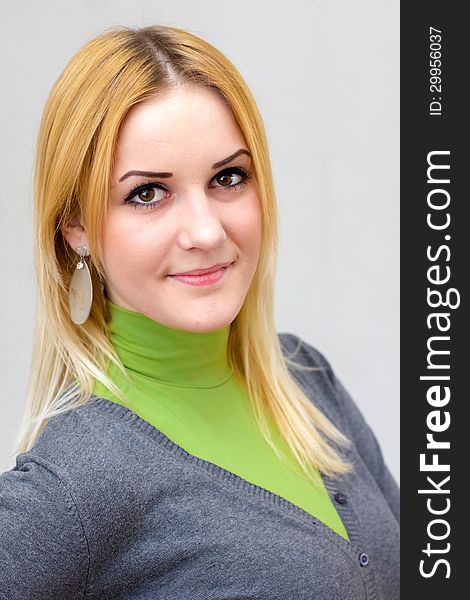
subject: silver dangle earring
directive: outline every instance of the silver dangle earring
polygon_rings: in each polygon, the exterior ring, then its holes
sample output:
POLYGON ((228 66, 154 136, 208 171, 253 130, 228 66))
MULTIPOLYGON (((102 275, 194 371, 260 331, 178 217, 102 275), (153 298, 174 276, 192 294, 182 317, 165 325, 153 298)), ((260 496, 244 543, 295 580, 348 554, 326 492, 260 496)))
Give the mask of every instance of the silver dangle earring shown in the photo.
POLYGON ((93 296, 93 288, 92 281, 88 265, 84 257, 87 256, 87 247, 84 245, 75 249, 80 258, 70 282, 69 289, 69 306, 71 319, 75 324, 80 325, 86 322, 90 313, 93 296))

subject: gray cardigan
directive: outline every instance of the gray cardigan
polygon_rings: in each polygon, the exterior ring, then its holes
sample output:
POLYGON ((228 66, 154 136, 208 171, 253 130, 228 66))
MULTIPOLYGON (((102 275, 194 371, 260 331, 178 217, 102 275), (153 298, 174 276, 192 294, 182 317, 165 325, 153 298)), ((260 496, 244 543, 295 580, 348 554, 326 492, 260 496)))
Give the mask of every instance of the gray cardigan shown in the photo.
POLYGON ((301 343, 294 360, 305 365, 325 367, 312 372, 288 367, 309 397, 355 444, 346 454, 355 463, 354 471, 336 481, 324 476, 325 484, 349 534, 350 542, 293 503, 222 468, 189 453, 126 407, 95 396, 88 404, 49 420, 32 450, 17 456, 15 468, 0 475, 0 599, 69 600, 79 599, 164 600, 340 600, 394 600, 399 598, 399 490, 384 462, 379 446, 365 419, 319 352, 292 334, 279 334, 284 350, 290 353, 301 343))

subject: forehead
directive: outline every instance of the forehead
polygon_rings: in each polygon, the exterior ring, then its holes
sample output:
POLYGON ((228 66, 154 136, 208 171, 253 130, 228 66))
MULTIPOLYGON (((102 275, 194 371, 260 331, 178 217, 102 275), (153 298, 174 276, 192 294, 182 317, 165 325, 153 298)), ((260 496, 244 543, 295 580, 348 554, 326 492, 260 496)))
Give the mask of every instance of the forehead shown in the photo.
POLYGON ((245 145, 244 137, 230 109, 216 92, 193 86, 185 86, 169 92, 162 97, 149 99, 134 106, 127 115, 119 132, 116 156, 118 163, 136 157, 147 158, 149 155, 155 157, 155 153, 175 159, 179 156, 214 155, 214 160, 229 154, 235 148, 245 145))

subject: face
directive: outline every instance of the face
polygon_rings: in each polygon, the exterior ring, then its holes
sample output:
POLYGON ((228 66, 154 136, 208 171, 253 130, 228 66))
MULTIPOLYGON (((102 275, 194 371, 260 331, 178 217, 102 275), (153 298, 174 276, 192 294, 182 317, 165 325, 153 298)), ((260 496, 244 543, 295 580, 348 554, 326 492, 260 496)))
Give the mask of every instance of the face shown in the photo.
POLYGON ((224 327, 234 320, 244 301, 259 260, 261 237, 261 214, 256 181, 251 175, 251 160, 245 140, 230 110, 218 95, 202 88, 183 87, 160 98, 148 100, 133 107, 126 117, 119 134, 108 208, 100 243, 100 258, 104 267, 107 293, 112 302, 122 307, 141 313, 167 326, 190 331, 210 331, 224 327), (193 271, 209 269, 218 265, 223 266, 211 274, 181 275, 193 271))

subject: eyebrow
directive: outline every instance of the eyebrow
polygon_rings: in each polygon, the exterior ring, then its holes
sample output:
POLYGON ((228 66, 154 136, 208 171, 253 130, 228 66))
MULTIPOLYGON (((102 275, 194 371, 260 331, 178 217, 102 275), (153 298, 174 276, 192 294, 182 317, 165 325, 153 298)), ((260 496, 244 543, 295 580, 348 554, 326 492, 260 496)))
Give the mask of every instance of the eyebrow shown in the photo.
POLYGON ((241 154, 245 154, 249 156, 251 159, 251 154, 248 150, 241 148, 226 158, 220 161, 213 164, 212 167, 214 169, 219 167, 230 162, 235 158, 241 154))
MULTIPOLYGON (((133 176, 144 176, 148 177, 169 178, 173 176, 173 173, 167 172, 159 172, 136 170, 131 170, 124 174, 118 181, 121 182, 128 177, 133 176)), ((247 154, 251 159, 251 154, 248 150, 241 148, 229 156, 224 159, 213 164, 212 167, 214 169, 226 164, 230 163, 233 159, 242 154, 247 154)))

